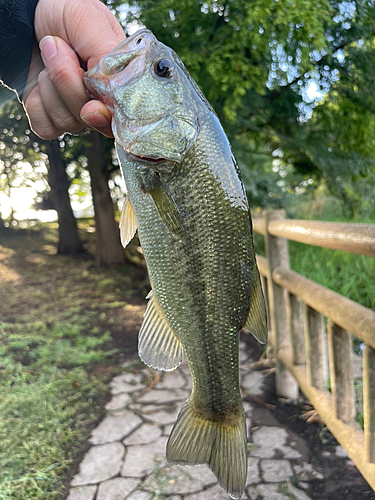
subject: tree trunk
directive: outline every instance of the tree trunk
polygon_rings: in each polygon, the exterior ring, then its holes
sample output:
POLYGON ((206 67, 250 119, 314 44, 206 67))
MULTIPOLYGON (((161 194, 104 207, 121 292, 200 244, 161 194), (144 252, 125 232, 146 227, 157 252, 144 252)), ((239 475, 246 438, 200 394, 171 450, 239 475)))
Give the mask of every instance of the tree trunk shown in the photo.
POLYGON ((78 233, 76 220, 72 211, 68 189, 69 189, 69 183, 66 171, 66 165, 61 155, 58 139, 50 142, 46 143, 46 151, 49 160, 48 179, 51 190, 51 196, 56 210, 58 214, 59 234, 59 240, 57 254, 68 254, 72 255, 76 254, 83 253, 84 249, 80 240, 78 233))
POLYGON ((90 175, 96 226, 96 251, 95 260, 97 264, 102 266, 114 264, 123 264, 125 257, 124 250, 121 244, 118 225, 114 218, 114 208, 108 185, 108 164, 110 160, 110 156, 106 154, 104 139, 98 132, 91 132, 88 139, 92 146, 87 147, 86 154, 88 162, 88 168, 90 175))

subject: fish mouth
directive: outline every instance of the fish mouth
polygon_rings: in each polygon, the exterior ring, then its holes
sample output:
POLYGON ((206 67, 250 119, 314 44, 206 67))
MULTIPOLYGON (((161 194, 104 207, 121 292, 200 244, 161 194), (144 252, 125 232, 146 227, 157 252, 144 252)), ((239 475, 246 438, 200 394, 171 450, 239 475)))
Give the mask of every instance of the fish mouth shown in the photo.
POLYGON ((133 149, 133 147, 139 138, 140 135, 142 135, 142 130, 145 125, 151 125, 158 122, 160 119, 146 120, 136 126, 130 126, 131 121, 126 122, 126 117, 125 117, 124 127, 130 132, 135 133, 135 138, 134 136, 130 143, 125 143, 119 135, 117 131, 116 121, 112 118, 112 128, 114 136, 116 141, 121 147, 125 153, 129 161, 135 161, 147 164, 150 166, 155 165, 162 164, 160 163, 170 162, 170 160, 164 157, 148 156, 140 154, 136 154, 133 149))
POLYGON ((102 102, 99 95, 92 91, 85 85, 85 87, 86 95, 90 98, 88 99, 98 100, 102 102))
POLYGON ((112 110, 112 101, 106 98, 107 93, 107 89, 109 86, 109 82, 108 77, 104 76, 97 70, 98 66, 96 66, 90 70, 92 76, 88 76, 88 72, 84 73, 83 77, 83 81, 87 97, 91 100, 92 99, 97 100, 101 102, 112 110))
POLYGON ((113 107, 112 99, 108 98, 113 86, 127 84, 138 71, 128 70, 124 72, 134 61, 135 67, 139 64, 134 60, 139 58, 143 61, 150 47, 156 40, 153 34, 148 29, 143 29, 126 39, 105 56, 101 58, 97 65, 84 73, 83 80, 87 94, 90 99, 98 100, 111 108, 113 107))
POLYGON ((83 74, 83 80, 87 96, 91 99, 97 100, 108 106, 112 107, 112 99, 108 99, 107 94, 111 87, 111 77, 125 70, 135 58, 139 54, 133 52, 121 65, 116 67, 113 61, 108 62, 106 58, 102 58, 98 65, 83 74))
POLYGON ((125 150, 128 155, 134 160, 136 160, 144 163, 153 164, 159 164, 164 162, 167 161, 165 158, 152 158, 136 155, 132 153, 127 150, 125 150))

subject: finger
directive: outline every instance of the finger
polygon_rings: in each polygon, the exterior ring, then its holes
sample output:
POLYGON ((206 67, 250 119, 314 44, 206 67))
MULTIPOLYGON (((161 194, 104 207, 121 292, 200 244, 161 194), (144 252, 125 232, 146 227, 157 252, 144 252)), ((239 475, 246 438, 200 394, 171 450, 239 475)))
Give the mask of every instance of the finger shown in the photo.
POLYGON ((81 119, 86 123, 88 127, 96 130, 108 137, 113 138, 113 135, 111 127, 111 121, 112 117, 111 114, 105 105, 98 101, 92 100, 84 105, 81 111, 81 119))
POLYGON ((100 59, 114 48, 127 37, 119 23, 111 12, 103 3, 98 0, 82 0, 79 2, 71 2, 67 4, 65 20, 65 27, 68 37, 72 45, 83 60, 87 62, 87 68, 90 69, 98 63, 100 59), (77 24, 77 18, 81 19, 81 30, 75 30, 73 19, 77 24))
POLYGON ((44 109, 38 87, 35 87, 28 96, 24 106, 32 129, 34 133, 43 139, 47 140, 51 140, 56 138, 63 134, 63 131, 56 127, 44 109))
POLYGON ((22 102, 25 103, 32 90, 37 86, 38 78, 38 74, 44 69, 44 65, 42 61, 38 45, 37 43, 34 43, 33 48, 29 71, 26 83, 24 90, 22 94, 22 102))
POLYGON ((34 22, 37 40, 41 40, 45 35, 54 35, 63 39, 73 47, 83 61, 87 62, 89 69, 98 63, 100 58, 111 50, 126 38, 121 26, 109 9, 100 0, 80 0, 79 2, 59 0, 39 0, 36 7, 34 22))
POLYGON ((71 47, 63 40, 57 37, 47 36, 40 41, 40 48, 43 60, 50 80, 53 86, 75 118, 80 122, 80 111, 83 106, 88 100, 82 79, 84 72, 80 65, 77 55, 71 47))
POLYGON ((57 37, 53 37, 47 36, 40 43, 42 55, 46 65, 46 69, 41 80, 41 85, 48 90, 48 94, 42 93, 44 106, 47 111, 51 110, 50 114, 57 127, 69 132, 77 132, 76 125, 69 120, 65 121, 68 117, 66 113, 62 114, 59 119, 56 113, 52 115, 54 96, 51 88, 48 88, 45 78, 48 71, 48 80, 65 105, 65 109, 81 124, 78 128, 80 131, 86 125, 96 130, 109 137, 113 137, 111 126, 111 117, 110 113, 104 105, 98 101, 91 101, 95 104, 89 104, 85 88, 82 79, 83 70, 79 66, 79 62, 76 53, 64 41, 57 37), (83 106, 89 106, 82 111, 81 111, 83 106), (83 115, 83 120, 79 117, 83 115))
POLYGON ((77 120, 56 90, 49 79, 48 71, 45 69, 39 74, 38 81, 39 92, 44 109, 55 126, 56 128, 72 134, 80 132, 83 128, 82 120, 77 120))

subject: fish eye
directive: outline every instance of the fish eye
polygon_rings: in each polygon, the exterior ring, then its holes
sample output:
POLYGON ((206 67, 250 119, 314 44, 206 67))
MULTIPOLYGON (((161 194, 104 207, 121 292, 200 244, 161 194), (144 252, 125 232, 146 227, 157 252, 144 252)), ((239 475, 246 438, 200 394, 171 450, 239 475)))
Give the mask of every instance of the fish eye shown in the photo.
POLYGON ((166 59, 163 59, 154 64, 154 68, 155 74, 161 77, 165 77, 168 78, 171 76, 173 68, 173 64, 170 60, 166 59))

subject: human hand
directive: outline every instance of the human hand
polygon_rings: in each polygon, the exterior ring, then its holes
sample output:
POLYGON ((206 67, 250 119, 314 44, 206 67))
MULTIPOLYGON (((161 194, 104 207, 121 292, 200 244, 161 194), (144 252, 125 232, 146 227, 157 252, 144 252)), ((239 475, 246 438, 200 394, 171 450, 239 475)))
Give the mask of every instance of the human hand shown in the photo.
POLYGON ((30 69, 23 97, 24 106, 29 118, 31 129, 43 139, 51 140, 65 133, 78 133, 87 127, 97 130, 107 136, 112 137, 110 112, 101 102, 88 99, 82 80, 83 73, 97 64, 102 56, 106 54, 126 38, 119 23, 107 7, 98 0, 39 0, 36 7, 34 25, 39 48, 34 46, 30 69))

